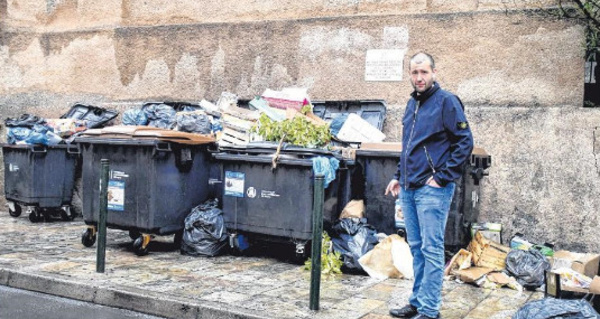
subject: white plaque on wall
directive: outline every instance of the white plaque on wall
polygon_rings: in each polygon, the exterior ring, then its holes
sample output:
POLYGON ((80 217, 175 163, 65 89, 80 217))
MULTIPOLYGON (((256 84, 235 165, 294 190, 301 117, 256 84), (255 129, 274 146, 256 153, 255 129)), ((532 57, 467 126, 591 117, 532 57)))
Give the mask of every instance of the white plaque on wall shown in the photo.
POLYGON ((378 49, 374 50, 367 50, 365 61, 365 81, 402 81, 403 65, 405 50, 393 49, 378 49))

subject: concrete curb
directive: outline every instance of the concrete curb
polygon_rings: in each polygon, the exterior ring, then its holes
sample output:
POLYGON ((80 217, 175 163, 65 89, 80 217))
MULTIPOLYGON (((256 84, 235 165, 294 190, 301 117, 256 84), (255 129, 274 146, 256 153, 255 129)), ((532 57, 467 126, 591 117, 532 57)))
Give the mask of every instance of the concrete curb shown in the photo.
POLYGON ((141 290, 125 289, 88 284, 65 279, 41 275, 36 275, 19 271, 0 268, 0 284, 14 288, 40 292, 58 296, 112 307, 125 309, 169 318, 194 319, 214 319, 218 318, 237 319, 263 319, 268 318, 249 311, 241 312, 224 309, 222 305, 212 302, 193 303, 188 300, 179 300, 171 295, 145 291, 141 290))

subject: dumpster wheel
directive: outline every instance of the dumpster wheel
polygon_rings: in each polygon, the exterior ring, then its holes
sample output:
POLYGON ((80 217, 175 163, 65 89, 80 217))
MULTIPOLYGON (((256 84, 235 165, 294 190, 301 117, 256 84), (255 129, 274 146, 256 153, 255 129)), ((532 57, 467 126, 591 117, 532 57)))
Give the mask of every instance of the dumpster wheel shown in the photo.
POLYGON ((62 220, 65 221, 71 221, 75 218, 75 214, 74 214, 69 206, 64 206, 60 208, 60 215, 62 220))
POLYGON ((21 207, 19 204, 15 203, 11 204, 13 205, 9 205, 9 212, 10 216, 14 217, 18 217, 21 215, 22 211, 21 207))
POLYGON ((133 249, 136 255, 141 256, 147 255, 148 253, 148 246, 151 240, 151 235, 146 234, 142 234, 141 236, 134 240, 133 245, 133 249))
POLYGON ((89 247, 93 246, 96 240, 96 228, 93 226, 89 226, 83 233, 81 238, 82 242, 82 243, 85 247, 89 247))
POLYGON ((29 209, 29 213, 28 217, 29 219, 32 223, 36 223, 44 220, 44 217, 41 215, 40 210, 39 208, 35 207, 30 207, 29 209))
POLYGON ((129 233, 129 237, 133 240, 134 240, 141 236, 141 232, 139 230, 135 229, 131 229, 127 232, 129 233))

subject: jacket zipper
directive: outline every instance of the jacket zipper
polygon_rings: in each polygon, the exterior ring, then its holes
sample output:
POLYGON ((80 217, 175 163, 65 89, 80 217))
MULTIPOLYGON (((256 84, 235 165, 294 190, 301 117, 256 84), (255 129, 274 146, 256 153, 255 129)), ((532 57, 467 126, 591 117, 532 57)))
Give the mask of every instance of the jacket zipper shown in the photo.
POLYGON ((432 170, 433 174, 435 175, 436 172, 433 161, 428 152, 426 146, 423 146, 427 160, 429 165, 432 170))
POLYGON ((416 124, 417 114, 420 107, 420 101, 416 101, 416 107, 414 113, 413 121, 411 131, 406 149, 404 156, 404 173, 405 181, 404 186, 406 191, 408 189, 407 174, 407 156, 409 152, 408 151, 410 147, 410 145, 414 136, 414 129, 416 124))

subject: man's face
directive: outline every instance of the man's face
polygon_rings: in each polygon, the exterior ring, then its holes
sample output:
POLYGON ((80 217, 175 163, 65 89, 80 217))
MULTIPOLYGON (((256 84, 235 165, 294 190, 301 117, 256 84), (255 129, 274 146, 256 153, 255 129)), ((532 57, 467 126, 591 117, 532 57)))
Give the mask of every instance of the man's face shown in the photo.
POLYGON ((432 86, 435 79, 436 70, 432 68, 430 62, 426 59, 420 60, 422 61, 411 62, 410 67, 410 73, 411 83, 413 87, 417 93, 422 93, 429 89, 432 86))

